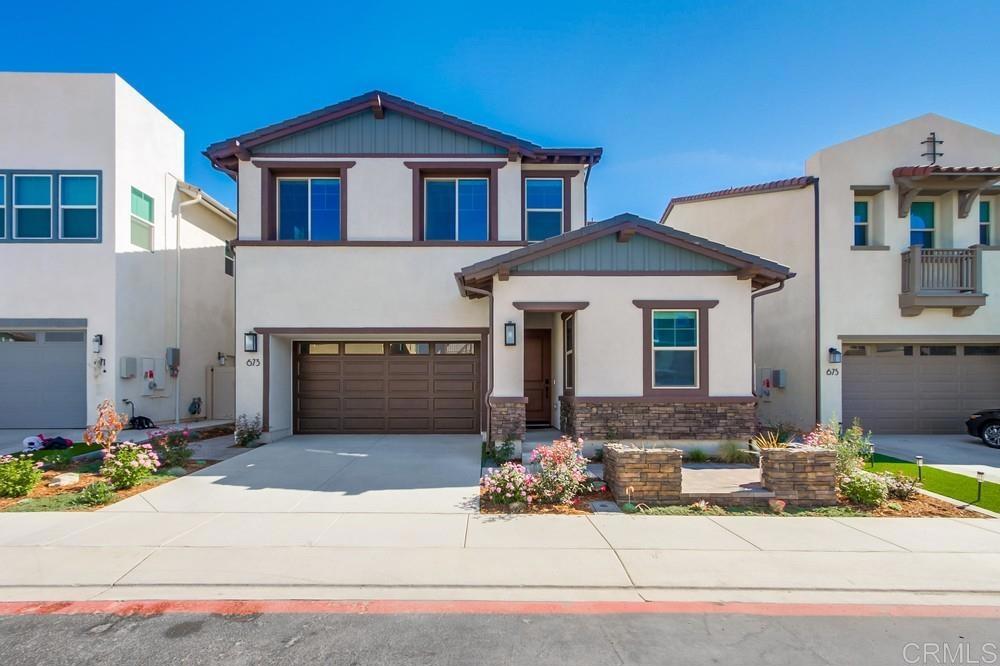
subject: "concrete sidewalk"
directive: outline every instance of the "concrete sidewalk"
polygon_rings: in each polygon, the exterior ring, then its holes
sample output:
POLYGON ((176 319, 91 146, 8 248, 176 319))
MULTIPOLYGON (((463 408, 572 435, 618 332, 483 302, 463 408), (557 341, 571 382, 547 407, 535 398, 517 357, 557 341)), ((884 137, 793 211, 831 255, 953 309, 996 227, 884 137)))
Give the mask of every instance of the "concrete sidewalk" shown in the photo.
POLYGON ((706 599, 716 601, 785 601, 1000 604, 1000 520, 950 519, 594 516, 493 516, 452 514, 254 513, 124 513, 0 514, 0 600, 215 598, 349 598, 603 600, 706 599))

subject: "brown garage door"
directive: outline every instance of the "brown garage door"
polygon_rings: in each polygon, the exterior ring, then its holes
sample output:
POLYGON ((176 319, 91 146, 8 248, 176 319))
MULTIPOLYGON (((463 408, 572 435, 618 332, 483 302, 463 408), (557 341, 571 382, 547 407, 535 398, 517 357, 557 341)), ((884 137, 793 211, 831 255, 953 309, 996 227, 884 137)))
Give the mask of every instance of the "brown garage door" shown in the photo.
POLYGON ((958 345, 861 344, 844 346, 843 405, 846 422, 858 417, 865 428, 877 433, 956 433, 964 431, 964 421, 975 411, 1000 405, 1000 345, 958 345))
POLYGON ((473 342, 324 342, 295 342, 293 399, 296 433, 474 433, 480 431, 480 344, 473 342))

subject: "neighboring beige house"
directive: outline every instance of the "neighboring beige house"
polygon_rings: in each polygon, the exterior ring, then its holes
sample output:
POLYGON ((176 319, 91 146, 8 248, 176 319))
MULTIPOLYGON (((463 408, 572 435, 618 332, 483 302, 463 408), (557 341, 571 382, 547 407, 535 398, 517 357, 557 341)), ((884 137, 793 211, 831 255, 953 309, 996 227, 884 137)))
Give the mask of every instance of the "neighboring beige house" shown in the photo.
POLYGON ((666 225, 715 238, 795 267, 798 277, 773 296, 758 301, 755 316, 756 376, 763 420, 808 426, 818 420, 860 418, 866 428, 883 433, 960 433, 970 413, 1000 406, 1000 253, 1000 135, 930 114, 819 151, 806 162, 805 177, 672 199, 660 221, 666 225))
POLYGON ((586 187, 601 148, 546 148, 380 92, 371 93, 210 146, 205 155, 239 182, 236 325, 243 349, 238 352, 237 413, 261 414, 270 440, 296 433, 482 433, 484 437, 521 439, 527 426, 556 426, 587 439, 708 440, 745 439, 754 427, 751 303, 755 294, 792 276, 786 267, 628 214, 586 226, 586 187))
POLYGON ((135 412, 159 423, 210 417, 233 418, 234 282, 225 243, 236 235, 235 214, 184 180, 183 131, 119 77, 111 74, 0 73, 0 285, 0 428, 45 430, 83 427, 95 420, 97 404, 108 398, 127 414, 126 399, 134 401, 135 412), (198 397, 201 410, 189 409, 198 397))

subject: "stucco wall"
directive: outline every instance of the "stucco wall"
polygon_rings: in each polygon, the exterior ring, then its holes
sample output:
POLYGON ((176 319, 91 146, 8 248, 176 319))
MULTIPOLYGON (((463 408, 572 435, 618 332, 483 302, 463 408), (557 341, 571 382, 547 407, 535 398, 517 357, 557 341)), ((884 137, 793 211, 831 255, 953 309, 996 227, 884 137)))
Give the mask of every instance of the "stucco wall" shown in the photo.
POLYGON ((811 426, 815 414, 814 296, 813 245, 814 194, 811 187, 805 189, 687 203, 674 206, 665 224, 771 259, 789 267, 797 276, 787 282, 781 292, 757 298, 755 305, 755 374, 759 385, 761 369, 786 369, 788 380, 786 389, 772 389, 770 399, 762 399, 758 407, 761 420, 770 423, 792 423, 804 428, 811 426))

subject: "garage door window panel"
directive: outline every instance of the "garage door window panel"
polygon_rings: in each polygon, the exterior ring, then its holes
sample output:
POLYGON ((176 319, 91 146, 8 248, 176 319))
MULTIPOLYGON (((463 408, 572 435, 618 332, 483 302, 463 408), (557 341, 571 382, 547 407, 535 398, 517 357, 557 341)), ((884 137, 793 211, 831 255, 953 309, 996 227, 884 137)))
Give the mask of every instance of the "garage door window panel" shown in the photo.
POLYGON ((1000 345, 966 345, 963 350, 964 356, 1000 356, 1000 345))
POLYGON ((12 331, 0 331, 0 343, 36 342, 36 333, 32 332, 12 331))
POLYGON ((348 355, 383 355, 385 352, 385 345, 382 343, 375 343, 360 342, 356 343, 344 343, 344 353, 348 355))

